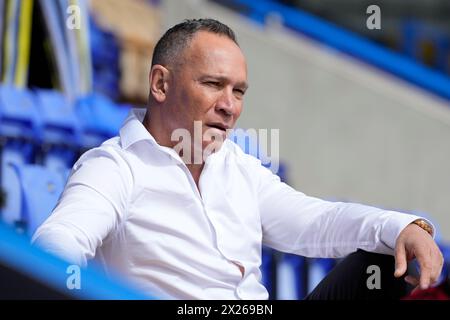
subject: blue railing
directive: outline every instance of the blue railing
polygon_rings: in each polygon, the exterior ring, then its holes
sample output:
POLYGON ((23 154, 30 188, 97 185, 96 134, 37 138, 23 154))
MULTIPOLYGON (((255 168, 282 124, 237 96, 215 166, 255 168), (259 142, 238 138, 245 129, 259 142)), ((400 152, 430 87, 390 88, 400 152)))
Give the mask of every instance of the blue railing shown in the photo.
POLYGON ((301 33, 372 65, 384 70, 442 97, 450 100, 450 78, 444 74, 433 70, 411 59, 379 45, 354 33, 348 31, 332 23, 296 8, 294 9, 270 0, 262 0, 258 1, 246 0, 228 0, 219 2, 225 2, 231 6, 237 8, 244 15, 263 25, 268 14, 275 13, 280 14, 284 26, 301 33))
MULTIPOLYGON (((5 265, 41 283, 45 283, 49 287, 65 296, 78 299, 125 300, 131 299, 135 300, 150 299, 154 298, 137 292, 125 283, 115 282, 104 276, 99 272, 92 268, 80 269, 80 288, 68 288, 67 283, 71 274, 75 274, 69 267, 68 263, 44 252, 36 247, 30 245, 27 237, 19 235, 13 230, 0 222, 0 265, 5 265)), ((8 296, 8 292, 3 292, 3 296, 8 296)), ((24 291, 28 288, 20 288, 24 291)))

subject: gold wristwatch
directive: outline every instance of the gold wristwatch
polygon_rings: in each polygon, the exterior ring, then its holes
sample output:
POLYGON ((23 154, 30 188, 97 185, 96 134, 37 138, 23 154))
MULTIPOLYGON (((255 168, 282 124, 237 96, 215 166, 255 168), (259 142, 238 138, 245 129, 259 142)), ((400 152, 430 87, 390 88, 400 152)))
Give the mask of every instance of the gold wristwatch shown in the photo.
POLYGON ((426 231, 432 236, 433 236, 433 227, 427 222, 423 219, 418 219, 412 222, 412 223, 417 225, 426 231))

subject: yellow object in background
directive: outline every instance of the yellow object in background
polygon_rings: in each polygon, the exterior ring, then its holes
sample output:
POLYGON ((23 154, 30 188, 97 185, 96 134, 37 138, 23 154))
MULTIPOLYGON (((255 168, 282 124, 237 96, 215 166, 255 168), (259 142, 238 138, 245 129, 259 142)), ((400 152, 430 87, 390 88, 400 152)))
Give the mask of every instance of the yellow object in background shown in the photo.
POLYGON ((26 87, 29 67, 30 48, 31 38, 31 33, 32 17, 34 0, 26 0, 20 2, 20 15, 18 35, 18 39, 17 62, 15 71, 14 84, 20 88, 26 87))

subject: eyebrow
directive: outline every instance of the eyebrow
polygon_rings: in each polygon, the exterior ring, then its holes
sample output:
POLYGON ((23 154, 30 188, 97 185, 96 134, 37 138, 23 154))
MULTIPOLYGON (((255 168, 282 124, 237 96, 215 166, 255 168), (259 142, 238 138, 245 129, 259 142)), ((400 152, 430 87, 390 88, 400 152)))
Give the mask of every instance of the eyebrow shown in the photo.
MULTIPOLYGON (((229 78, 223 76, 215 75, 205 75, 200 77, 201 80, 210 79, 208 78, 213 79, 223 82, 229 82, 229 78)), ((237 83, 237 86, 247 90, 249 86, 247 82, 246 81, 242 81, 237 83)))

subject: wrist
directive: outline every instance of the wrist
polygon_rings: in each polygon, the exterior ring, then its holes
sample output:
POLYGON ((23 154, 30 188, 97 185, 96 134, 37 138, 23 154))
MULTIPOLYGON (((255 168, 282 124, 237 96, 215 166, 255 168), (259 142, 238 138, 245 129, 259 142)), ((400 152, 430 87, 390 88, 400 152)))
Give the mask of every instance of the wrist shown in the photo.
POLYGON ((410 223, 413 224, 414 224, 418 226, 424 230, 431 236, 433 236, 434 233, 433 228, 426 220, 422 219, 417 219, 410 223))

